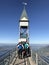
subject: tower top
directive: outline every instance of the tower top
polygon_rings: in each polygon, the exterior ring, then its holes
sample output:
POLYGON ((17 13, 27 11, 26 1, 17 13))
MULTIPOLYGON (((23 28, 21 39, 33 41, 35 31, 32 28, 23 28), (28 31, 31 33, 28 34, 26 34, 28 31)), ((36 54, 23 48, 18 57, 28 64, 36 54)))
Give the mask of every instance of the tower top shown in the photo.
POLYGON ((20 20, 28 20, 28 17, 26 12, 25 5, 21 15, 20 20))

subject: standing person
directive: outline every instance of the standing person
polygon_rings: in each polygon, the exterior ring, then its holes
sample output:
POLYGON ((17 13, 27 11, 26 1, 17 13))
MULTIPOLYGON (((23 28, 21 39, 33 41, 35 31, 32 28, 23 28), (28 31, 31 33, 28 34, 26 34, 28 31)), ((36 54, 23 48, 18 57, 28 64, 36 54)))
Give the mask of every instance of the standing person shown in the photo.
POLYGON ((22 56, 23 46, 20 42, 17 47, 18 47, 18 57, 21 58, 22 56))
POLYGON ((26 55, 28 55, 29 51, 28 53, 29 49, 29 45, 26 41, 25 46, 26 55))
POLYGON ((23 42, 23 57, 24 59, 26 55, 25 46, 26 42, 23 42))

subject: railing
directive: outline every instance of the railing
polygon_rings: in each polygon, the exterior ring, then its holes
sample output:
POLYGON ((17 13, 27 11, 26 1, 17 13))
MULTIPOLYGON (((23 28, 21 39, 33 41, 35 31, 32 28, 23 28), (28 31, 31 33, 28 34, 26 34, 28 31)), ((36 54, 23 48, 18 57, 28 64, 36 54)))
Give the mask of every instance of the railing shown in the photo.
POLYGON ((12 48, 14 49, 8 51, 1 56, 0 61, 0 65, 10 65, 10 62, 11 64, 13 60, 16 55, 17 51, 16 52, 16 48, 12 48))

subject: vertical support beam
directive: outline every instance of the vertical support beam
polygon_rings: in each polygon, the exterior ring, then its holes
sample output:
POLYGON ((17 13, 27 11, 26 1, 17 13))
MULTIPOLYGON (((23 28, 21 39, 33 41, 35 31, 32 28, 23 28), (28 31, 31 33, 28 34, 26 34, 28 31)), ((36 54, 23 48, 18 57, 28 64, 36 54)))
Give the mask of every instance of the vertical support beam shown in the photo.
POLYGON ((32 56, 32 48, 31 50, 31 58, 32 56))
POLYGON ((36 65, 38 65, 38 54, 36 52, 36 65))

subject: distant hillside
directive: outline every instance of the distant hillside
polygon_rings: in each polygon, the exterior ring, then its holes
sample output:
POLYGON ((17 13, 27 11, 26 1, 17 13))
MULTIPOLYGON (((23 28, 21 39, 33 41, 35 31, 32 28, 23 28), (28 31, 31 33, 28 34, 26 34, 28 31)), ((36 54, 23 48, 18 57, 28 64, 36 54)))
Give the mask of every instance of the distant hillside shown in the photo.
POLYGON ((31 49, 36 50, 37 50, 46 46, 48 45, 46 44, 30 44, 31 48, 31 49))
POLYGON ((38 50, 38 53, 42 55, 49 55, 49 45, 44 47, 43 47, 38 50))
POLYGON ((16 45, 0 45, 0 51, 9 50, 13 48, 16 48, 16 45))

